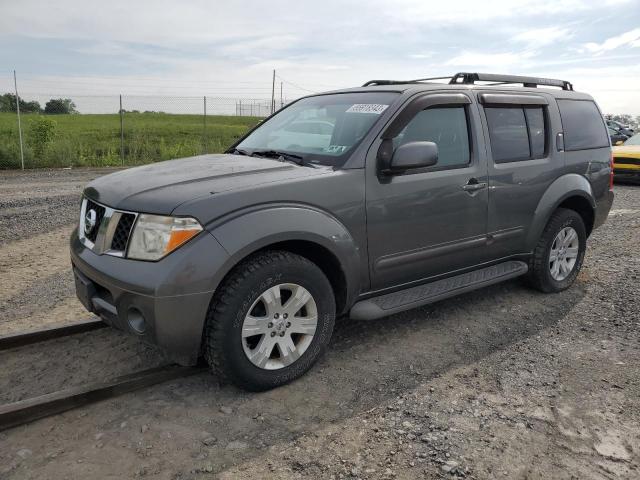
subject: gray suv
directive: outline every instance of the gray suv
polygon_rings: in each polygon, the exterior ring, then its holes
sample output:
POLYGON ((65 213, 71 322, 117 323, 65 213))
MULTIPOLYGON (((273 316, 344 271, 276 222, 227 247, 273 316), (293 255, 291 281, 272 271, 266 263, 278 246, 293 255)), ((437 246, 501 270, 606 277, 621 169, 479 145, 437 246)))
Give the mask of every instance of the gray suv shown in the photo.
POLYGON ((605 221, 613 201, 611 149, 605 122, 591 96, 575 92, 568 81, 492 74, 462 73, 446 78, 407 81, 375 80, 356 88, 309 96, 293 102, 258 125, 224 154, 198 156, 128 169, 97 179, 84 189, 79 227, 70 240, 77 295, 88 310, 101 316, 106 323, 158 345, 180 364, 194 364, 202 354, 216 373, 246 389, 261 390, 281 385, 301 375, 312 366, 329 343, 336 318, 376 319, 522 275, 533 287, 552 294, 572 285, 581 267, 589 234, 605 221))

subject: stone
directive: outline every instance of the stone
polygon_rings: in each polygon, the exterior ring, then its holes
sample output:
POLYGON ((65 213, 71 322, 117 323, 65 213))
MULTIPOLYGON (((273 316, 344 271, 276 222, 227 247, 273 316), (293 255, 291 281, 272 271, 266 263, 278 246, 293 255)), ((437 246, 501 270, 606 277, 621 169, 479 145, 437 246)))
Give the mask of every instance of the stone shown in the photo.
POLYGON ((217 442, 217 438, 212 436, 213 437, 208 437, 203 440, 202 441, 203 444, 207 446, 212 446, 216 444, 217 442))
POLYGON ((442 465, 441 468, 445 473, 450 473, 454 471, 458 468, 459 464, 459 463, 455 461, 449 460, 442 465))
POLYGON ((20 458, 25 459, 31 456, 33 452, 30 449, 24 448, 19 450, 16 453, 20 458))
POLYGON ((243 450, 248 448, 250 446, 246 443, 241 441, 232 441, 227 444, 226 449, 231 450, 243 450))

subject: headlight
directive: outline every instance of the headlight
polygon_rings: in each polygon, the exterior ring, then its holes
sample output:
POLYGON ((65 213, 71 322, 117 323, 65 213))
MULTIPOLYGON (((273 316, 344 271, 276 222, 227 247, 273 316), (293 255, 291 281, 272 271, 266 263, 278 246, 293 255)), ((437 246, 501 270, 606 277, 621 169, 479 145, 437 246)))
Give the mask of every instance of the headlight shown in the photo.
POLYGON ((197 220, 190 218, 182 218, 143 214, 139 214, 129 244, 127 258, 143 260, 158 260, 174 250, 202 231, 202 227, 197 220))

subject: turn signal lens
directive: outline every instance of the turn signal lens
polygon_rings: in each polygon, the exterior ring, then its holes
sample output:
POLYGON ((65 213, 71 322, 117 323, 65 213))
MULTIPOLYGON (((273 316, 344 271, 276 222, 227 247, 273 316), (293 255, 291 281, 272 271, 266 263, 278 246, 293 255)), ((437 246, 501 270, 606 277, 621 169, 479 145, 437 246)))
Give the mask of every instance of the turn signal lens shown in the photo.
POLYGON ((172 217, 144 214, 139 214, 129 244, 127 257, 133 259, 157 261, 176 249, 201 232, 203 228, 196 219, 186 217, 172 217))

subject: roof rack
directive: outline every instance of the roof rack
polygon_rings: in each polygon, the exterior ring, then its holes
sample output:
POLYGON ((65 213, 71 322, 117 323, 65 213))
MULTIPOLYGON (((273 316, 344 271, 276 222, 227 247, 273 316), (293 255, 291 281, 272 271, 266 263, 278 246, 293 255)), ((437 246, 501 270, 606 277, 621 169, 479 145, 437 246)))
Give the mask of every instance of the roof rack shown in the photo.
POLYGON ((367 82, 362 86, 406 84, 414 84, 436 80, 442 80, 449 79, 449 84, 474 84, 477 82, 492 82, 491 85, 517 84, 521 84, 525 87, 530 87, 535 88, 539 86, 547 86, 558 87, 564 90, 573 90, 573 86, 570 82, 563 80, 512 75, 461 72, 451 76, 425 78, 406 81, 390 80, 372 80, 367 82))

